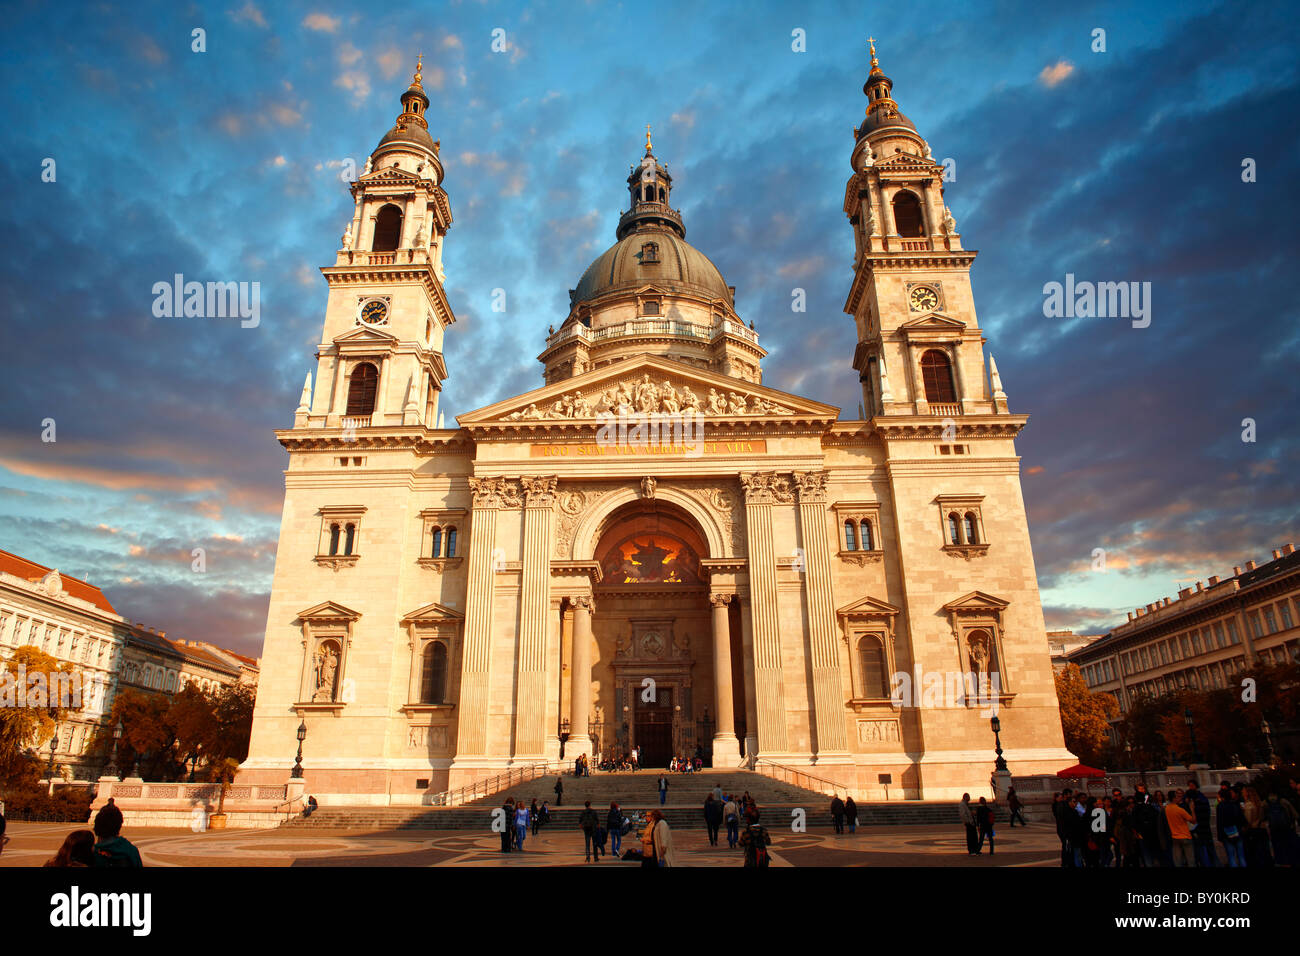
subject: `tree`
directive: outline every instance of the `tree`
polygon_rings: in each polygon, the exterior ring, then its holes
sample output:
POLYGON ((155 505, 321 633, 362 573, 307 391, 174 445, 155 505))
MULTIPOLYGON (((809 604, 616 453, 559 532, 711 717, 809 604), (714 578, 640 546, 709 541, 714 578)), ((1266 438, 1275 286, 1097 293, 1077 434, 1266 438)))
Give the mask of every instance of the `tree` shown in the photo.
POLYGON ((1065 669, 1055 675, 1056 687, 1066 747, 1086 764, 1100 764, 1109 740, 1110 719, 1119 714, 1118 703, 1111 694, 1090 691, 1078 666, 1069 663, 1065 669))
POLYGON ((41 749, 50 741, 58 723, 81 707, 81 680, 71 663, 62 663, 34 646, 26 645, 17 648, 10 659, 0 667, 0 784, 13 785, 29 779, 34 751, 41 749))

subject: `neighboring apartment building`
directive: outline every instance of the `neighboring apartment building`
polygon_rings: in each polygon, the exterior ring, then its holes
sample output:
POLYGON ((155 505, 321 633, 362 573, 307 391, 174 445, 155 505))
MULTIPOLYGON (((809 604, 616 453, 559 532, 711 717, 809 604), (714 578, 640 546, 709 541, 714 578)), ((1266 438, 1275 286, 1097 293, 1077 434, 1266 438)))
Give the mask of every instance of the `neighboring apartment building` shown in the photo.
MULTIPOLYGON (((69 767, 77 778, 98 773, 100 761, 86 758, 86 751, 96 729, 107 720, 118 692, 124 688, 152 691, 170 695, 192 683, 205 690, 240 683, 256 687, 260 661, 199 641, 177 641, 121 616, 98 587, 0 549, 0 660, 9 660, 18 646, 33 645, 60 661, 73 664, 82 679, 83 707, 59 725, 54 762, 69 767)), ((42 757, 48 759, 48 749, 42 749, 42 757)))
POLYGON ((1093 642, 1099 640, 1103 635, 1098 634, 1090 635, 1078 635, 1068 629, 1047 631, 1047 635, 1053 670, 1056 674, 1063 671, 1069 662, 1069 655, 1093 642))
POLYGON ((1094 642, 1069 654, 1068 661, 1079 666, 1091 690, 1113 693, 1124 713, 1141 694, 1158 695, 1189 687, 1196 689, 1225 688, 1234 682, 1236 674, 1257 662, 1279 663, 1300 658, 1300 555, 1290 543, 1272 552, 1272 560, 1258 567, 1254 560, 1233 569, 1233 575, 1225 579, 1215 576, 1179 591, 1176 601, 1167 597, 1128 614, 1128 621, 1094 642))

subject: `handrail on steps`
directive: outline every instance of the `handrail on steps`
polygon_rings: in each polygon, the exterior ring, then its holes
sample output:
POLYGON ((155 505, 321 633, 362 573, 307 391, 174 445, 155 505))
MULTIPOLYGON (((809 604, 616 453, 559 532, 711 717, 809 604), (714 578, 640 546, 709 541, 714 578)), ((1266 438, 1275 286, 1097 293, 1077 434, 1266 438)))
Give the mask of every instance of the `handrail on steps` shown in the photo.
POLYGON ((294 803, 303 803, 305 807, 305 799, 303 795, 299 795, 284 802, 276 806, 274 812, 278 814, 283 811, 286 815, 285 823, 293 818, 296 812, 291 809, 294 803))
POLYGON ((523 783, 551 773, 550 766, 548 762, 538 762, 522 767, 509 769, 492 777, 434 795, 430 798, 429 803, 435 806, 458 806, 509 788, 518 783, 523 783))
POLYGON ((759 757, 754 760, 753 771, 783 782, 792 783, 803 788, 833 796, 848 795, 850 788, 845 786, 798 769, 779 764, 767 758, 759 757), (786 779, 787 776, 801 778, 815 784, 808 787, 796 780, 786 779), (768 772, 767 768, 772 768, 773 772, 768 772))

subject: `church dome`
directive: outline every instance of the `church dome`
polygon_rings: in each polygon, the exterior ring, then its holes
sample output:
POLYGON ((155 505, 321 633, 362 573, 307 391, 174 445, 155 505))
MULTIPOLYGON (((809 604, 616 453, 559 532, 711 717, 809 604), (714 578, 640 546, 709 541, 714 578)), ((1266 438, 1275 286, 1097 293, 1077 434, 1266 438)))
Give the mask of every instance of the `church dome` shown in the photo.
POLYGON ((731 301, 731 293, 719 270, 710 259, 675 233, 666 229, 642 227, 624 236, 595 260, 584 272, 573 294, 573 302, 589 301, 607 292, 634 288, 651 283, 664 291, 687 291, 731 301))

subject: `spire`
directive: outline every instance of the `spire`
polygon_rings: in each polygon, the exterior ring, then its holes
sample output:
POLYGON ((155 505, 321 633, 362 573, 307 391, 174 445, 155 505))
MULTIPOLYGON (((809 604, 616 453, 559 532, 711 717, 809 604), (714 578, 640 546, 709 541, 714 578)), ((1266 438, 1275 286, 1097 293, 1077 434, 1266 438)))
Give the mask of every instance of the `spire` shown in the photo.
POLYGON ((868 77, 863 87, 863 92, 867 96, 866 119, 862 127, 855 130, 855 140, 872 131, 884 127, 902 126, 915 131, 915 126, 899 109, 898 105, 892 97, 892 80, 881 71, 873 37, 869 37, 870 55, 870 67, 868 77))
POLYGON ((417 89, 422 91, 422 52, 417 57, 417 66, 413 78, 411 89, 417 89))
POLYGON ((297 411, 307 411, 311 403, 311 391, 312 379, 311 372, 308 370, 301 394, 297 411))
POLYGON ((873 37, 869 37, 870 53, 870 75, 882 74, 879 65, 873 37))
POLYGON ((645 136, 645 153, 638 165, 632 166, 627 180, 631 201, 630 208, 621 216, 616 234, 620 240, 629 233, 642 227, 656 226, 669 229, 684 239, 684 227, 679 213, 670 207, 672 179, 664 165, 654 156, 651 135, 651 126, 647 124, 645 136))
POLYGON ((403 111, 397 119, 396 125, 399 129, 414 125, 427 130, 428 125, 424 115, 428 108, 430 101, 422 86, 422 53, 417 56, 417 64, 411 84, 401 97, 403 111))
POLYGON ((646 126, 646 149, 645 156, 653 156, 651 137, 651 127, 648 123, 646 126))

